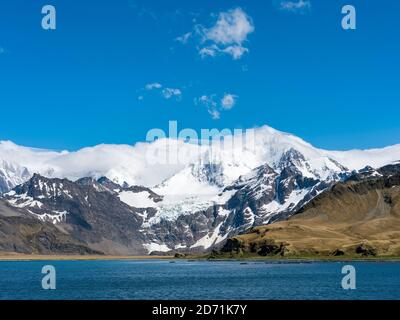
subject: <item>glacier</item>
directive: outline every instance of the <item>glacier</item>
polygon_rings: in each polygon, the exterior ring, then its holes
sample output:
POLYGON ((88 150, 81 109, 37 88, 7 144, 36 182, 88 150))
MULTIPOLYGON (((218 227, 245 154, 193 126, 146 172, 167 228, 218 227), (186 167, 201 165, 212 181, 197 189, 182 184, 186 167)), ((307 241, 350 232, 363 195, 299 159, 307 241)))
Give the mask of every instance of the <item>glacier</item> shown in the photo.
MULTIPOLYGON (((142 222, 141 231, 152 239, 145 247, 150 251, 156 249, 163 252, 179 248, 208 248, 220 243, 233 234, 245 231, 253 226, 272 222, 278 219, 285 219, 306 203, 333 184, 366 167, 378 168, 400 160, 400 144, 380 149, 339 151, 324 150, 313 146, 295 135, 279 131, 267 126, 254 129, 254 148, 230 143, 236 137, 224 136, 225 144, 197 145, 180 140, 162 139, 149 143, 141 142, 132 145, 99 145, 74 151, 55 151, 19 146, 9 141, 0 141, 0 193, 5 194, 12 206, 35 209, 42 214, 39 218, 59 223, 63 222, 67 214, 63 207, 45 213, 41 210, 41 198, 33 199, 23 194, 16 195, 9 191, 29 180, 35 173, 50 179, 58 178, 85 183, 84 178, 101 179, 108 178, 107 186, 123 202, 131 207, 141 209, 136 211, 142 222), (172 149, 185 155, 184 160, 169 163, 148 161, 148 154, 157 155, 163 159, 172 149), (176 240, 171 241, 171 235, 164 230, 173 230, 176 240)), ((103 191, 101 184, 93 184, 99 192, 103 191)))

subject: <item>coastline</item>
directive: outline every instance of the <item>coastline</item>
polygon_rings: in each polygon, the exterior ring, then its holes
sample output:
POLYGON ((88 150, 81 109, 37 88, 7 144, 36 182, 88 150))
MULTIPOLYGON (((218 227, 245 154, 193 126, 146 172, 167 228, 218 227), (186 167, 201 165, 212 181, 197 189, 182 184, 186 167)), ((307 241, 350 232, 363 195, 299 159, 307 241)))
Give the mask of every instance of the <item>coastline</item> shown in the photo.
POLYGON ((7 261, 83 261, 116 260, 169 260, 175 258, 172 256, 125 256, 103 255, 39 255, 9 254, 0 254, 0 262, 7 261))
POLYGON ((149 260, 200 261, 222 262, 226 261, 251 262, 292 263, 303 263, 326 262, 400 262, 400 257, 332 257, 328 256, 324 257, 300 257, 262 257, 251 256, 245 257, 230 257, 210 258, 207 256, 189 256, 178 258, 174 256, 134 256, 100 255, 42 255, 36 254, 32 255, 7 253, 0 253, 0 262, 13 261, 98 261, 105 260, 112 261, 123 260, 132 261, 149 260))

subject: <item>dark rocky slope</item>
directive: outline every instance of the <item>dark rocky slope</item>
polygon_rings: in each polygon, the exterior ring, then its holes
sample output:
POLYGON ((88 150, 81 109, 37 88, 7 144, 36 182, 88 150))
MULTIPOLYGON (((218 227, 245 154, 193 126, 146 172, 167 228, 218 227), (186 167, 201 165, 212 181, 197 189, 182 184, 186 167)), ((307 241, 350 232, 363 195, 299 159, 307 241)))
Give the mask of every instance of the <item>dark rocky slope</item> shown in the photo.
POLYGON ((91 249, 85 244, 76 240, 59 228, 49 223, 43 222, 23 211, 18 210, 7 205, 4 201, 0 200, 0 252, 10 252, 26 254, 65 254, 72 255, 95 254, 102 254, 102 252, 91 249))

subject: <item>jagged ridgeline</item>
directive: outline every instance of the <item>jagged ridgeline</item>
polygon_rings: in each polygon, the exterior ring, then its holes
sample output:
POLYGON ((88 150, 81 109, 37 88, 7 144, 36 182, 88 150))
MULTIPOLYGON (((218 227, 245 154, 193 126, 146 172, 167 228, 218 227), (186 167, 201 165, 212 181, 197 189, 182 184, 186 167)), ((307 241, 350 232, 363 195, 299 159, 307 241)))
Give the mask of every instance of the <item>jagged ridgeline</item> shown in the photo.
MULTIPOLYGON (((222 248, 225 244, 233 246, 231 238, 257 227, 285 220, 293 216, 287 223, 291 224, 309 211, 309 207, 337 188, 378 179, 388 179, 397 173, 397 165, 377 169, 400 159, 400 146, 374 150, 339 152, 317 149, 299 138, 267 127, 255 130, 255 150, 244 149, 233 157, 231 150, 214 148, 212 162, 207 147, 193 149, 193 145, 174 141, 190 155, 183 163, 166 164, 148 163, 145 155, 148 150, 162 152, 164 147, 160 142, 131 146, 102 145, 73 152, 57 152, 20 147, 10 142, 0 142, 0 189, 2 193, 0 201, 0 231, 5 235, 0 241, 0 250, 29 253, 68 253, 87 254, 96 253, 125 255, 138 254, 200 253, 222 248)), ((228 252, 249 252, 263 255, 271 250, 277 254, 297 251, 295 244, 288 244, 276 234, 270 239, 273 249, 253 243, 251 251, 245 242, 228 252)), ((332 208, 352 207, 350 200, 342 200, 335 194, 341 206, 332 203, 332 208)), ((346 249, 344 245, 335 245, 325 252, 337 250, 338 254, 346 249)), ((382 205, 373 212, 378 215, 388 208, 382 205)), ((382 193, 383 204, 387 204, 388 195, 382 193)), ((313 248, 309 252, 322 252, 322 248, 313 248)), ((358 240, 352 244, 372 245, 358 240)), ((316 221, 322 218, 314 211, 316 221)))
POLYGON ((377 170, 369 168, 351 176, 347 181, 338 183, 306 204, 288 220, 254 228, 248 233, 229 239, 221 250, 214 252, 214 257, 228 256, 311 257, 325 256, 374 257, 400 257, 400 165, 389 165, 377 170))

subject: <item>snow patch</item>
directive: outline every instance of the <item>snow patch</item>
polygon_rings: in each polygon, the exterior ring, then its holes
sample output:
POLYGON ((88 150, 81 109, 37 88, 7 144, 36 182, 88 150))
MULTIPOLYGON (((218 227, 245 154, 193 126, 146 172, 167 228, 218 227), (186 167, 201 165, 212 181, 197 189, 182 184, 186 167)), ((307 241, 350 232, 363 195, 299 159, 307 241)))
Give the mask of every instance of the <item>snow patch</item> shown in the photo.
POLYGON ((150 197, 150 193, 146 191, 135 193, 131 191, 124 191, 119 194, 119 196, 120 200, 126 204, 132 207, 139 208, 148 208, 157 206, 157 205, 150 197))
POLYGON ((53 211, 52 214, 45 213, 43 214, 37 214, 29 210, 27 211, 29 212, 35 216, 35 217, 44 222, 50 222, 54 224, 55 225, 59 223, 64 222, 66 221, 66 217, 68 213, 67 211, 60 212, 58 211, 53 211))
POLYGON ((209 234, 206 235, 195 243, 195 244, 191 246, 191 248, 202 247, 205 249, 211 248, 210 247, 219 243, 226 239, 228 235, 228 233, 227 233, 223 236, 219 236, 221 225, 222 227, 223 223, 222 221, 214 230, 211 235, 209 234))
POLYGON ((146 250, 147 250, 149 254, 152 252, 167 252, 172 250, 166 245, 164 244, 152 243, 148 243, 150 244, 145 244, 143 245, 146 250))

